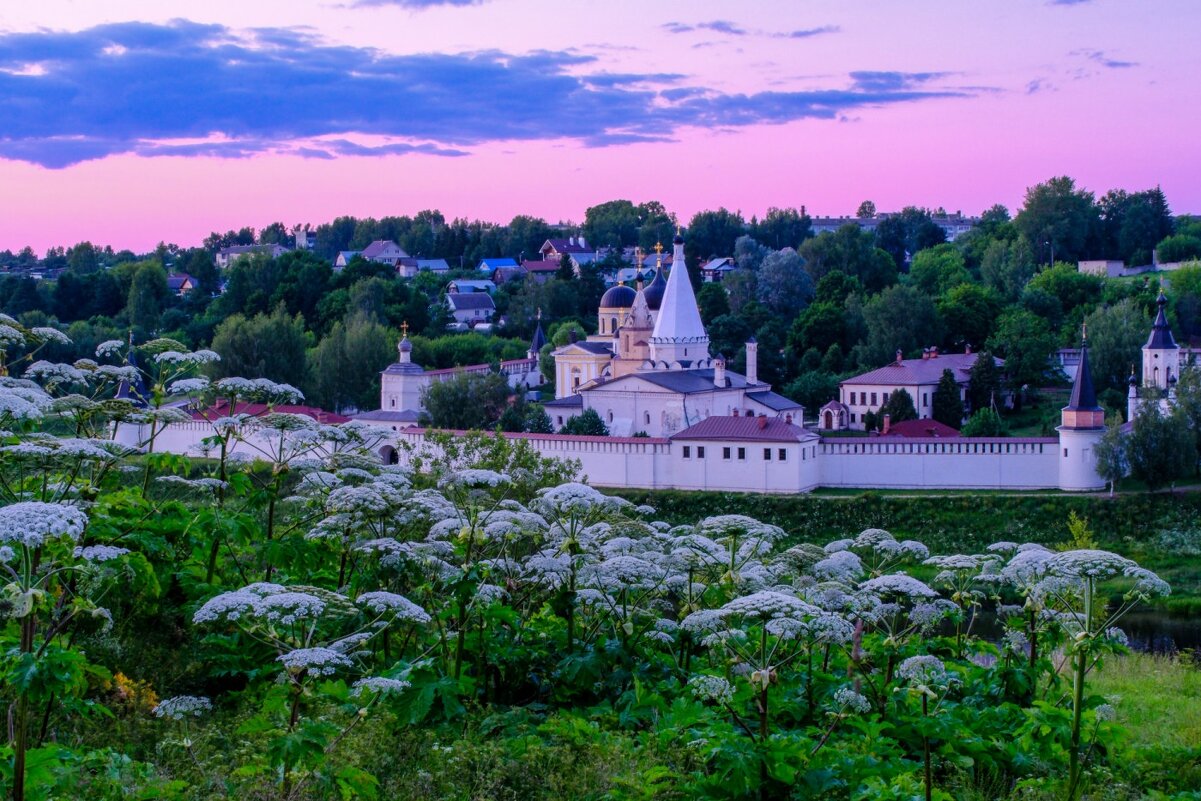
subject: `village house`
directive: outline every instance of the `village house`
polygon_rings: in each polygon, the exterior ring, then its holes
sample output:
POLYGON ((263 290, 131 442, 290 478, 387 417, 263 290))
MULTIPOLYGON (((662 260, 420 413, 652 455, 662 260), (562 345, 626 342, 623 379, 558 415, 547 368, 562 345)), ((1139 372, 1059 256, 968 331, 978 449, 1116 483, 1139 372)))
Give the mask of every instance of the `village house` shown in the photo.
POLYGON ((272 259, 277 258, 285 253, 289 252, 288 248, 274 244, 243 245, 231 246, 220 249, 215 256, 215 265, 220 269, 226 269, 239 258, 252 256, 258 254, 263 254, 272 259))

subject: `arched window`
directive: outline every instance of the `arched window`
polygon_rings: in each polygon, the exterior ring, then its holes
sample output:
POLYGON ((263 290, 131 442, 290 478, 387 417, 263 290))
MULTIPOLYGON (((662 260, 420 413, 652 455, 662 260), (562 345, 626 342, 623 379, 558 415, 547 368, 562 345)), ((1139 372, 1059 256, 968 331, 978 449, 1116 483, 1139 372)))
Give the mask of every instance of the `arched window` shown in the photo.
POLYGON ((648 425, 650 424, 651 420, 649 412, 645 412, 644 415, 644 423, 648 425))
POLYGON ((613 423, 614 415, 612 411, 613 410, 609 410, 607 415, 609 423, 613 423))

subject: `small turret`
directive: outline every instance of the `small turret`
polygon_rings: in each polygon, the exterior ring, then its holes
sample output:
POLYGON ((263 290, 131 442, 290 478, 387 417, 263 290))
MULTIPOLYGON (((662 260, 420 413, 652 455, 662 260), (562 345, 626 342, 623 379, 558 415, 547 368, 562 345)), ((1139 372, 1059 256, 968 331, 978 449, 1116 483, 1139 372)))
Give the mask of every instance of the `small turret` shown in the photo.
POLYGON ((1086 335, 1082 341, 1080 361, 1068 405, 1063 408, 1061 417, 1062 427, 1076 430, 1083 429, 1104 428, 1104 412, 1098 403, 1089 365, 1086 335))
POLYGON ((714 386, 724 389, 727 385, 726 370, 726 361, 724 355, 719 353, 714 360, 714 386))
POLYGON ((1060 450, 1059 459, 1059 487, 1067 491, 1090 491, 1102 489, 1106 483, 1097 472, 1096 448, 1105 432, 1104 411, 1098 403, 1088 358, 1086 330, 1082 338, 1080 361, 1068 405, 1063 408, 1061 414, 1061 424, 1058 428, 1060 450))
POLYGON ((1163 390, 1169 390, 1171 380, 1177 376, 1179 369, 1179 348, 1173 337, 1166 315, 1167 298, 1161 289, 1156 302, 1157 314, 1147 341, 1142 349, 1143 365, 1143 384, 1163 390))

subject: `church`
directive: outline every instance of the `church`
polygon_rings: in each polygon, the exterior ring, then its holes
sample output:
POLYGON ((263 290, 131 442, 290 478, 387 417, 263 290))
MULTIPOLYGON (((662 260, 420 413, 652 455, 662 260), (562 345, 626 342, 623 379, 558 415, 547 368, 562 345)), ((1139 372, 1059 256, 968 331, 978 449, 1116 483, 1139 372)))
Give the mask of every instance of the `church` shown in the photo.
POLYGON ((556 429, 586 410, 595 410, 614 436, 668 437, 713 416, 775 417, 802 426, 802 406, 776 393, 757 376, 757 345, 753 338, 746 343, 746 375, 729 371, 723 354, 713 355, 685 263, 683 237, 676 235, 670 271, 663 266, 660 253, 654 280, 644 286, 640 275, 634 288, 620 283, 607 290, 599 303, 597 334, 570 342, 554 351, 555 398, 544 405, 556 429))

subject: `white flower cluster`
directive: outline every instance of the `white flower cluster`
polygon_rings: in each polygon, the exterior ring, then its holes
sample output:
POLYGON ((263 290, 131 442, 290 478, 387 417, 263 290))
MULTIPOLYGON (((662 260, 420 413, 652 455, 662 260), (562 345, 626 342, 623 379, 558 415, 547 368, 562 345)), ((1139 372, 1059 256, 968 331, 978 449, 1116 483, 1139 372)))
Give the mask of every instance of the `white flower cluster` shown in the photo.
POLYGON ((948 676, 944 663, 936 657, 927 655, 906 658, 896 669, 896 677, 914 687, 924 687, 945 686, 948 682, 948 676))
POLYGON ((42 342, 53 342, 57 344, 66 345, 72 344, 72 340, 64 333, 53 327, 37 326, 30 329, 32 335, 38 340, 42 342))
POLYGON ((864 566, 859 556, 850 550, 834 551, 828 557, 817 562, 812 567, 813 574, 820 579, 849 583, 858 579, 864 573, 864 566))
POLYGON ((114 356, 119 355, 122 350, 127 344, 121 340, 114 339, 105 341, 99 344, 96 349, 95 354, 97 358, 102 358, 108 356, 114 356))
POLYGON ((105 545, 92 545, 94 546, 76 547, 74 551, 74 556, 83 560, 93 562, 105 562, 117 559, 129 553, 129 549, 115 546, 105 545))
POLYGON ((411 686, 408 681, 382 677, 367 677, 355 681, 350 692, 351 697, 358 697, 366 693, 382 696, 394 694, 398 694, 411 686))
POLYGON ((279 660, 289 672, 296 674, 306 672, 316 675, 331 675, 341 668, 350 668, 353 664, 351 658, 345 654, 327 647, 311 647, 307 648, 296 649, 278 657, 279 660))
POLYGON ((889 574, 875 578, 863 583, 860 588, 863 591, 885 597, 903 597, 911 599, 933 599, 939 594, 923 582, 905 574, 889 574))
POLYGON ((219 380, 216 384, 216 389, 221 395, 231 396, 235 395, 244 399, 254 399, 275 404, 300 404, 304 399, 303 393, 294 386, 284 383, 278 383, 265 378, 251 379, 236 377, 229 377, 219 380))
POLYGON ((24 334, 13 326, 0 321, 0 347, 6 347, 12 345, 23 346, 26 342, 24 334))
POLYGON ((384 591, 374 591, 361 594, 356 600, 359 605, 373 612, 381 614, 389 613, 395 618, 421 624, 430 622, 431 618, 429 614, 418 605, 401 595, 384 591))
POLYGON ((198 366, 219 361, 221 357, 212 350, 200 350, 188 353, 171 350, 159 353, 155 357, 155 361, 160 364, 166 364, 198 366))
POLYGON ((841 710, 845 710, 859 714, 865 714, 871 711, 871 707, 870 703, 866 697, 855 691, 850 687, 842 687, 835 691, 834 696, 835 705, 841 710))
POLYGON ((727 704, 732 700, 734 693, 734 688, 727 680, 721 677, 709 675, 698 675, 691 678, 688 682, 688 687, 694 697, 700 700, 720 704, 727 704))
POLYGON ((794 596, 775 591, 767 590, 736 598, 725 604, 719 611, 724 617, 737 616, 767 620, 773 618, 809 616, 815 617, 821 614, 821 610, 794 596))
POLYGON ((50 387, 66 384, 87 384, 88 377, 84 372, 69 364, 55 363, 39 360, 30 365, 24 373, 27 378, 40 381, 50 387))
POLYGON ((87 515, 75 507, 62 504, 28 501, 0 507, 0 543, 18 543, 29 548, 40 548, 48 539, 68 538, 77 542, 88 522, 87 515))
POLYGON ((168 386, 167 390, 169 394, 176 395, 196 395, 202 393, 208 389, 210 385, 209 379, 204 377, 197 377, 177 380, 168 386))
POLYGON ((169 698, 162 700, 153 708, 153 714, 157 717, 179 721, 185 718, 198 717, 212 710, 212 703, 207 697, 183 695, 169 698))
POLYGON ((465 488, 469 489, 484 488, 495 488, 507 485, 511 483, 509 476, 492 470, 476 469, 464 469, 450 473, 441 480, 440 484, 441 488, 465 488))

